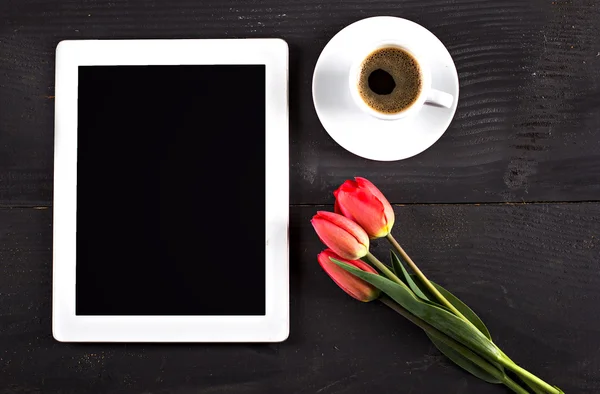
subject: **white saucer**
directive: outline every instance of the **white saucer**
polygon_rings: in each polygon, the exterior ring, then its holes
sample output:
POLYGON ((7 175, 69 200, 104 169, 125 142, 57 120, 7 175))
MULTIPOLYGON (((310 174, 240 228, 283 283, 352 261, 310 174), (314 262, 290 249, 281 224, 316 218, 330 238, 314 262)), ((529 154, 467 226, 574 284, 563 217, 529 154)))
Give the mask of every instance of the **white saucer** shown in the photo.
POLYGON ((435 143, 443 134, 449 126, 456 111, 459 94, 459 83, 456 68, 448 51, 439 39, 425 28, 413 22, 401 18, 391 17, 373 17, 358 21, 348 26, 335 35, 324 48, 315 66, 312 89, 315 108, 318 116, 325 129, 334 140, 345 149, 359 156, 369 159, 383 161, 391 161, 405 159, 421 153, 435 143), (393 38, 409 36, 430 56, 427 60, 431 69, 433 88, 452 94, 455 98, 452 108, 446 108, 424 105, 418 113, 411 117, 397 120, 384 120, 376 118, 360 110, 351 97, 349 87, 349 74, 351 65, 356 59, 358 50, 371 43, 393 38))

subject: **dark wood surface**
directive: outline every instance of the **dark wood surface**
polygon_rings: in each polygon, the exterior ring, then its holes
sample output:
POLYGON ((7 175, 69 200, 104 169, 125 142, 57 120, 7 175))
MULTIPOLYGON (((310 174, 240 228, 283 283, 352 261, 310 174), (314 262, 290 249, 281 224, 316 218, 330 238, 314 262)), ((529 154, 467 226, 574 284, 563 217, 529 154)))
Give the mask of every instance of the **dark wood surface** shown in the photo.
MULTIPOLYGON (((315 258, 321 247, 309 223, 315 207, 291 207, 291 336, 285 343, 264 345, 150 344, 61 344, 51 337, 50 295, 51 291, 51 209, 0 209, 0 259, 2 266, 0 281, 0 393, 211 393, 304 393, 343 394, 383 393, 505 393, 506 389, 481 382, 448 363, 429 343, 421 331, 381 304, 360 304, 346 295, 322 272, 315 258)), ((514 359, 570 393, 600 393, 600 322, 596 317, 600 300, 600 279, 597 262, 600 257, 600 204, 571 204, 416 205, 395 207, 399 223, 394 234, 431 278, 441 283, 467 302, 486 322, 498 344, 514 359)), ((386 241, 377 241, 373 252, 384 257, 387 251, 386 241)))
POLYGON ((345 179, 361 173, 387 189, 390 200, 397 203, 422 202, 595 201, 600 195, 600 42, 600 7, 595 0, 518 0, 334 1, 308 0, 300 2, 270 1, 124 1, 120 2, 57 0, 1 0, 0 7, 0 204, 49 204, 52 194, 53 78, 55 45, 62 39, 104 38, 165 38, 282 37, 290 43, 291 195, 293 204, 332 203, 331 189, 345 179), (390 163, 362 160, 338 147, 321 127, 312 104, 311 81, 313 68, 324 45, 337 31, 356 20, 373 15, 401 16, 425 25, 446 44, 455 61, 460 77, 460 101, 454 122, 444 136, 432 148, 410 160, 390 163))
MULTIPOLYGON (((600 39, 600 5, 594 0, 439 0, 299 1, 149 1, 0 0, 0 394, 25 393, 319 393, 504 393, 504 388, 482 383, 449 364, 430 346, 422 333, 382 305, 361 304, 350 299, 321 272, 314 258, 322 247, 307 222, 317 209, 330 209, 333 189, 345 179, 360 174, 376 182, 396 206, 399 217, 395 233, 432 279, 441 282, 471 305, 485 319, 498 344, 514 359, 570 393, 600 393, 600 320, 596 317, 600 298, 600 39), (60 344, 51 339, 51 308, 54 50, 59 40, 91 38, 219 38, 223 37, 282 37, 290 44, 291 334, 288 342, 268 345, 190 345, 60 344), (337 146, 320 125, 311 102, 311 74, 321 49, 338 30, 359 19, 377 15, 401 16, 425 25, 447 45, 459 71, 461 94, 457 114, 447 133, 429 150, 407 161, 383 163, 360 159, 337 146)), ((384 253, 385 242, 379 241, 376 250, 384 253)))

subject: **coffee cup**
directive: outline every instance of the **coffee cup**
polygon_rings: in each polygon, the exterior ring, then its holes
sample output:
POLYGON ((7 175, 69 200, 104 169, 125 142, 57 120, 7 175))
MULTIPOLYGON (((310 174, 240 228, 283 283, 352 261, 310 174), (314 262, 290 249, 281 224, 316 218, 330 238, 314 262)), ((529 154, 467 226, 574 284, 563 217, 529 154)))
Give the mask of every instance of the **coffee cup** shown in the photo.
POLYGON ((451 94, 433 88, 431 72, 426 59, 414 45, 396 40, 389 40, 376 43, 365 48, 359 54, 350 69, 349 78, 349 87, 352 98, 358 107, 363 111, 377 118, 388 120, 394 120, 404 118, 416 114, 423 105, 431 105, 445 108, 451 108, 455 99, 451 94))

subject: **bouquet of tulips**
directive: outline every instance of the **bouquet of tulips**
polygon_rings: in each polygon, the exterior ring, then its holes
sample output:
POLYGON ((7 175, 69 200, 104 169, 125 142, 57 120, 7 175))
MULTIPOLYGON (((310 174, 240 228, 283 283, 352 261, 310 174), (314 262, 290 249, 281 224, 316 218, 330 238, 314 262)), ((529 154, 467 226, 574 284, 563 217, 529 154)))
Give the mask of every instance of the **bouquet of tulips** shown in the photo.
POLYGON ((411 259, 391 234, 395 218, 392 207, 379 189, 366 179, 357 177, 353 180, 348 180, 335 191, 335 213, 320 211, 313 218, 311 222, 318 236, 328 248, 318 255, 318 261, 322 268, 340 288, 359 301, 368 302, 378 299, 385 304, 422 329, 439 351, 460 367, 482 380, 495 384, 503 384, 516 393, 541 393, 556 394, 563 393, 560 389, 547 383, 511 360, 493 341, 489 331, 479 317, 465 304, 441 286, 429 280, 411 259), (369 252, 369 240, 385 237, 393 247, 389 267, 369 252), (406 266, 410 267, 412 274, 407 270, 406 266))

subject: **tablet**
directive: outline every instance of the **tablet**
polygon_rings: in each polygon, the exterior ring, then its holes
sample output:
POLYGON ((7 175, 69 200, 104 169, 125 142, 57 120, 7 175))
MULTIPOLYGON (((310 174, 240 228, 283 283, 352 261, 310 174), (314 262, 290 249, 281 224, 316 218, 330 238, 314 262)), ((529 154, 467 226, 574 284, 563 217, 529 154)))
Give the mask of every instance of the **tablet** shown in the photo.
POLYGON ((58 45, 56 56, 54 210, 53 223, 53 335, 59 342, 276 342, 286 339, 289 329, 288 250, 288 47, 279 39, 239 39, 233 40, 109 40, 63 41, 58 45))

